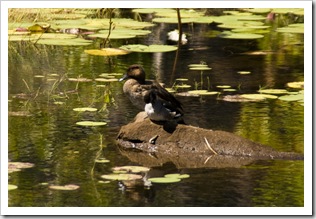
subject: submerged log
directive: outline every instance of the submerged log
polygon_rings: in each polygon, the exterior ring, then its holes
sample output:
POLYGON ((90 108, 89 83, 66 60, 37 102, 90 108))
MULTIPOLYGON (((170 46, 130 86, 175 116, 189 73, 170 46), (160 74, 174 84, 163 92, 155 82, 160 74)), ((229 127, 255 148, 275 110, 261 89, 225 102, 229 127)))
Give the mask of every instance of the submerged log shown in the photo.
POLYGON ((134 121, 122 127, 117 137, 117 141, 122 154, 126 156, 132 161, 151 167, 161 165, 169 162, 173 163, 179 168, 225 167, 238 167, 249 164, 257 160, 278 159, 303 160, 303 155, 292 152, 280 152, 268 146, 257 143, 228 132, 205 129, 188 125, 178 124, 170 122, 164 123, 155 123, 147 118, 145 112, 141 112, 136 116, 134 121))

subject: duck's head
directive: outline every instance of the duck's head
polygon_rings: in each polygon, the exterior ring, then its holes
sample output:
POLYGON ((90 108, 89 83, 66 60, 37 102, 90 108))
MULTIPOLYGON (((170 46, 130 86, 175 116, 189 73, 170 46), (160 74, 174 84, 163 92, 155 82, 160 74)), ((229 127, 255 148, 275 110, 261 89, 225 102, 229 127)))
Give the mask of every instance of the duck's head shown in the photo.
POLYGON ((137 64, 135 64, 128 67, 126 74, 118 81, 122 81, 131 78, 137 80, 140 84, 144 84, 145 82, 145 72, 142 66, 137 64))

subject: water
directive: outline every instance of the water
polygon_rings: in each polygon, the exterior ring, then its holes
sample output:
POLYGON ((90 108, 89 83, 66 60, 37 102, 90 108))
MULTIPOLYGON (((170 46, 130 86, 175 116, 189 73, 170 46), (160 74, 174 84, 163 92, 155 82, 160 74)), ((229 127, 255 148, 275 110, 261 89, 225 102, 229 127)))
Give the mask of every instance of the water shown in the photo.
MULTIPOLYGON (((303 51, 303 36, 271 33, 265 39, 254 41, 236 41, 205 37, 206 33, 215 31, 213 27, 205 25, 185 26, 184 32, 189 33, 189 44, 182 47, 179 56, 176 73, 171 74, 176 52, 152 54, 132 53, 128 55, 109 58, 91 56, 84 53, 85 49, 94 48, 99 44, 85 47, 36 46, 26 43, 9 43, 9 112, 26 111, 30 116, 9 116, 9 159, 13 161, 34 163, 34 167, 9 174, 9 183, 17 185, 18 189, 9 192, 9 206, 86 206, 103 206, 107 207, 146 206, 158 207, 213 206, 304 206, 303 161, 291 161, 283 160, 260 161, 238 168, 178 169, 173 165, 168 163, 152 168, 150 176, 162 176, 169 173, 187 173, 191 177, 175 184, 154 184, 148 191, 141 182, 121 184, 116 181, 108 183, 99 183, 101 175, 111 173, 111 167, 126 165, 140 165, 131 161, 119 151, 115 140, 121 126, 131 121, 138 112, 131 104, 122 92, 122 84, 118 82, 109 83, 104 87, 98 87, 96 82, 69 82, 67 78, 85 77, 92 79, 105 72, 118 72, 123 74, 129 65, 136 63, 144 65, 148 78, 157 78, 169 88, 177 77, 189 78, 190 85, 194 88, 195 82, 200 82, 200 72, 193 72, 188 69, 188 64, 206 62, 213 70, 203 72, 203 89, 217 90, 216 85, 229 85, 238 89, 237 93, 254 93, 261 87, 283 88, 287 82, 304 80, 303 51), (108 125, 100 127, 82 127, 74 124, 82 120, 105 121, 108 125), (48 185, 65 185, 74 184, 81 186, 78 190, 70 191, 49 190, 48 185), (88 106, 97 107, 100 112, 82 113, 74 112, 73 108, 88 106), (256 50, 271 51, 266 55, 246 55, 241 53, 256 50), (100 155, 111 163, 94 163, 95 158, 100 155), (239 75, 236 71, 251 71, 251 75, 239 75), (79 92, 72 92, 77 86, 79 92), (35 77, 42 74, 43 78, 35 77), (297 44, 288 44, 289 41, 297 44)), ((300 103, 271 100, 260 102, 229 102, 218 100, 214 97, 184 97, 177 97, 184 105, 187 123, 204 128, 231 132, 259 143, 265 144, 281 151, 304 153, 303 107, 300 103)), ((165 43, 166 32, 175 29, 173 24, 153 27, 153 34, 133 40, 129 43, 165 43)), ((118 46, 126 41, 113 41, 114 46, 118 46)))

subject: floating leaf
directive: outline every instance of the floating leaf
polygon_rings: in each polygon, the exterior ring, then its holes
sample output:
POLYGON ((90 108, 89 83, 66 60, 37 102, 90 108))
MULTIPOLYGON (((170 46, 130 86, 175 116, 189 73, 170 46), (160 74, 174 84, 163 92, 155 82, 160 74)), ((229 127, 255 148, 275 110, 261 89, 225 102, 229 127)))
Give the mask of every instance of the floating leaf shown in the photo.
MULTIPOLYGON (((164 23, 177 24, 178 22, 178 18, 176 17, 164 17, 162 18, 154 18, 152 21, 156 23, 164 23)), ((181 23, 190 23, 194 22, 194 18, 182 18, 181 21, 181 23)))
POLYGON ((233 92, 238 90, 231 88, 226 88, 221 91, 228 92, 233 92))
POLYGON ((121 170, 134 173, 147 172, 151 169, 150 168, 141 166, 123 166, 119 167, 115 167, 111 169, 114 171, 123 171, 121 170))
POLYGON ((101 178, 111 180, 118 180, 127 181, 141 179, 142 177, 141 175, 133 174, 111 174, 107 175, 102 175, 101 178))
POLYGON ((112 78, 96 78, 95 81, 102 82, 118 82, 119 80, 120 79, 112 78))
POLYGON ((93 79, 83 78, 68 78, 69 81, 78 82, 91 82, 92 80, 93 79))
POLYGON ((304 81, 300 81, 302 82, 290 82, 286 84, 287 86, 291 88, 302 89, 304 88, 304 81))
POLYGON ((177 48, 176 46, 164 45, 152 45, 148 46, 140 44, 128 44, 130 45, 121 46, 120 48, 128 51, 137 52, 146 52, 150 53, 159 52, 168 52, 177 50, 177 48))
POLYGON ((90 55, 103 56, 110 56, 125 55, 130 53, 130 52, 125 50, 113 48, 106 48, 102 49, 96 49, 84 50, 84 52, 90 55))
POLYGON ((75 190, 79 188, 79 187, 78 185, 70 184, 68 185, 60 186, 56 185, 52 185, 48 187, 51 189, 58 190, 66 190, 64 191, 69 190, 75 190))
POLYGON ((287 94, 288 92, 287 90, 283 89, 261 89, 257 92, 267 94, 287 94))
POLYGON ((18 186, 10 184, 8 184, 8 190, 11 191, 9 190, 14 190, 18 188, 18 186))
POLYGON ((176 10, 168 8, 141 8, 137 9, 133 9, 132 11, 138 13, 148 14, 161 12, 164 13, 176 13, 176 10))
POLYGON ((188 66, 189 68, 202 67, 208 67, 208 65, 206 64, 189 64, 188 66))
POLYGON ((95 159, 95 162, 98 163, 109 163, 110 161, 110 160, 103 158, 98 158, 100 159, 95 159))
POLYGON ((268 99, 277 99, 278 97, 274 95, 264 94, 241 94, 243 95, 239 95, 243 98, 254 100, 258 101, 268 99))
POLYGON ((33 163, 23 162, 9 162, 8 165, 8 172, 10 173, 14 172, 19 171, 24 168, 31 168, 35 165, 33 163))
POLYGON ((213 68, 208 67, 204 66, 206 67, 202 66, 200 67, 191 67, 188 69, 193 70, 198 70, 202 71, 206 70, 210 70, 213 68))
POLYGON ((179 182, 182 180, 178 178, 174 178, 170 177, 169 178, 163 177, 157 177, 155 178, 149 178, 148 180, 152 182, 153 183, 174 183, 179 182))
POLYGON ((287 101, 297 101, 304 100, 304 94, 299 94, 295 95, 286 95, 279 97, 280 100, 287 101))
POLYGON ((76 125, 85 126, 102 126, 108 124, 105 122, 101 122, 87 121, 79 121, 81 122, 77 122, 76 125))
POLYGON ((97 108, 85 107, 81 107, 83 108, 74 108, 73 110, 78 112, 82 112, 87 111, 92 112, 97 111, 97 108))
POLYGON ((227 88, 231 88, 231 86, 229 85, 218 85, 215 87, 219 88, 223 88, 223 89, 227 88))
POLYGON ((251 74, 251 72, 249 71, 239 71, 236 73, 244 75, 247 74, 251 74))
POLYGON ((187 174, 180 174, 177 173, 173 174, 167 174, 163 177, 170 178, 175 178, 182 179, 191 177, 187 174))
POLYGON ((184 81, 188 81, 190 79, 184 78, 177 78, 176 81, 180 81, 183 82, 184 81))

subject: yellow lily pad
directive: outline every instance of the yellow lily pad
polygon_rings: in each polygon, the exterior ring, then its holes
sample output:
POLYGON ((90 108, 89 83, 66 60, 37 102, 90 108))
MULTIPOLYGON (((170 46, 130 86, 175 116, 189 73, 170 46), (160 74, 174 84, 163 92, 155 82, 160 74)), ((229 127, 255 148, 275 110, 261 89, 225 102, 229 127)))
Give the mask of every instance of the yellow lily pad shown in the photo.
POLYGON ((107 124, 106 122, 101 122, 87 121, 79 121, 81 122, 77 122, 76 125, 85 126, 103 126, 107 124))
POLYGON ((150 46, 139 44, 131 44, 123 46, 120 47, 121 49, 133 52, 142 52, 147 53, 164 52, 169 52, 177 50, 177 48, 176 46, 166 45, 148 45, 150 46))
POLYGON ((130 53, 130 52, 125 50, 113 48, 106 48, 102 49, 96 49, 84 50, 84 52, 90 55, 103 56, 110 56, 125 55, 130 53))
POLYGON ((73 111, 81 112, 90 111, 88 112, 93 112, 97 111, 97 108, 85 107, 81 107, 83 108, 74 108, 73 111))
POLYGON ((52 185, 48 187, 51 189, 56 190, 65 190, 63 191, 70 190, 75 190, 79 188, 79 187, 78 185, 70 184, 68 185, 60 186, 56 185, 52 185))

